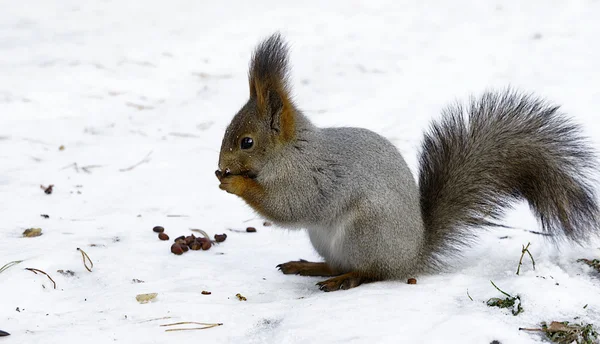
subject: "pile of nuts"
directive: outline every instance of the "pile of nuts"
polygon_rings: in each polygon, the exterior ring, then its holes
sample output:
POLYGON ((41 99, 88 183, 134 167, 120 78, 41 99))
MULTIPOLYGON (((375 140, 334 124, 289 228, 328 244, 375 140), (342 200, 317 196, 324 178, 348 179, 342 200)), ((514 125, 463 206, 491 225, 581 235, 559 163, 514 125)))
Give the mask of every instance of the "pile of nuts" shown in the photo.
MULTIPOLYGON (((218 234, 214 235, 214 241, 211 241, 205 233, 203 233, 203 237, 197 237, 193 234, 188 236, 180 236, 175 239, 171 247, 171 251, 173 254, 180 255, 189 250, 209 250, 212 246, 213 243, 218 243, 222 242, 226 240, 227 236, 226 234, 218 234)), ((152 230, 158 234, 159 239, 164 241, 169 240, 169 236, 164 232, 164 227, 160 226, 155 226, 152 230)))

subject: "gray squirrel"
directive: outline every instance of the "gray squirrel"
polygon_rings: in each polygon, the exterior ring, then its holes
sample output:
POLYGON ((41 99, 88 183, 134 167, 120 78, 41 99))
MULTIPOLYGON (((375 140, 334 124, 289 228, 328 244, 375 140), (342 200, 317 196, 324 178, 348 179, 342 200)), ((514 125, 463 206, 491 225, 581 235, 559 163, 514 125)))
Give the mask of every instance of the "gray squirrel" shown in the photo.
POLYGON ((259 43, 252 57, 249 72, 250 97, 225 130, 216 173, 221 189, 240 197, 260 215, 282 227, 307 230, 312 244, 325 262, 292 261, 276 266, 285 274, 330 277, 317 284, 324 292, 352 288, 364 283, 410 277, 443 269, 447 258, 460 254, 461 249, 473 242, 478 229, 495 224, 515 200, 526 199, 537 217, 543 232, 558 240, 564 238, 581 244, 598 231, 598 205, 590 174, 595 165, 595 154, 580 129, 554 106, 532 96, 509 90, 485 93, 465 106, 457 105, 445 109, 441 120, 433 123, 424 138, 420 154, 418 184, 397 148, 384 137, 365 129, 345 127, 335 128, 318 128, 297 108, 291 97, 287 45, 278 32, 259 43))

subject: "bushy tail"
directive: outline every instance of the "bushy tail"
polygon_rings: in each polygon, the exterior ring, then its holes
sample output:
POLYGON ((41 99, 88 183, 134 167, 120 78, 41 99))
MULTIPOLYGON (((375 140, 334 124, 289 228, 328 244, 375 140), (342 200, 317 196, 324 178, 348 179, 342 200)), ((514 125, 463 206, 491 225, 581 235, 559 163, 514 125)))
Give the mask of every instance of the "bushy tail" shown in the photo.
POLYGON ((442 121, 433 124, 424 138, 420 160, 419 188, 421 209, 426 231, 428 252, 454 252, 472 239, 473 228, 493 224, 490 220, 499 220, 505 211, 517 199, 526 199, 538 218, 543 230, 554 238, 568 238, 580 243, 598 228, 598 206, 594 191, 588 178, 595 161, 595 154, 587 144, 578 127, 558 111, 559 107, 550 105, 539 99, 509 91, 499 93, 487 93, 478 99, 473 99, 466 110, 460 104, 444 110, 442 121))

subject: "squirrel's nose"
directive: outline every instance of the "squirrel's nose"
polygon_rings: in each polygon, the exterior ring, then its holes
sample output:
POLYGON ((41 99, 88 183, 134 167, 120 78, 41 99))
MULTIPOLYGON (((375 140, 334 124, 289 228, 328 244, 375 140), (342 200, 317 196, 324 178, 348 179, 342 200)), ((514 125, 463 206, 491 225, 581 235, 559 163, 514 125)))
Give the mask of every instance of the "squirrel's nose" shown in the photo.
POLYGON ((215 174, 218 179, 229 176, 231 173, 230 169, 228 168, 227 167, 224 171, 220 170, 217 170, 216 169, 215 174))

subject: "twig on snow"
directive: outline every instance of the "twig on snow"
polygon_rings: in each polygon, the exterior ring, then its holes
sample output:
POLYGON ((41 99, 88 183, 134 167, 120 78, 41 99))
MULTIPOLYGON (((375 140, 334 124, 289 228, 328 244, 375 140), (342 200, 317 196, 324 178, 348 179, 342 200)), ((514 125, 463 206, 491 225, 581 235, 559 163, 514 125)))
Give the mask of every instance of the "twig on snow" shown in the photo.
POLYGON ((22 262, 24 260, 20 260, 18 261, 13 261, 6 264, 0 268, 0 273, 1 273, 9 268, 22 262))
POLYGON ((93 263, 90 258, 87 254, 86 252, 79 248, 76 249, 81 252, 84 266, 90 272, 92 272, 93 264, 93 263), (88 260, 90 264, 90 267, 88 267, 87 263, 88 260), (87 258, 87 261, 86 260, 87 258))
POLYGON ((520 266, 521 268, 523 258, 525 253, 528 253, 532 262, 533 268, 535 271, 535 262, 533 257, 529 250, 530 243, 528 242, 527 246, 523 245, 522 252, 522 254, 519 261, 518 268, 516 274, 519 275, 520 271, 520 266))
POLYGON ((211 323, 191 322, 179 322, 175 323, 159 325, 162 327, 169 326, 183 325, 190 324, 200 325, 204 325, 203 327, 187 328, 170 329, 166 329, 165 332, 183 331, 192 330, 200 330, 207 329, 223 325, 223 323, 211 323))
POLYGON ((142 160, 135 164, 127 168, 121 169, 118 171, 123 172, 130 171, 142 164, 147 163, 150 161, 150 155, 151 155, 153 151, 150 151, 142 160))
POLYGON ((50 279, 54 286, 54 289, 56 289, 56 282, 45 272, 41 270, 32 268, 27 268, 25 269, 34 272, 36 275, 38 272, 45 275, 50 279))

